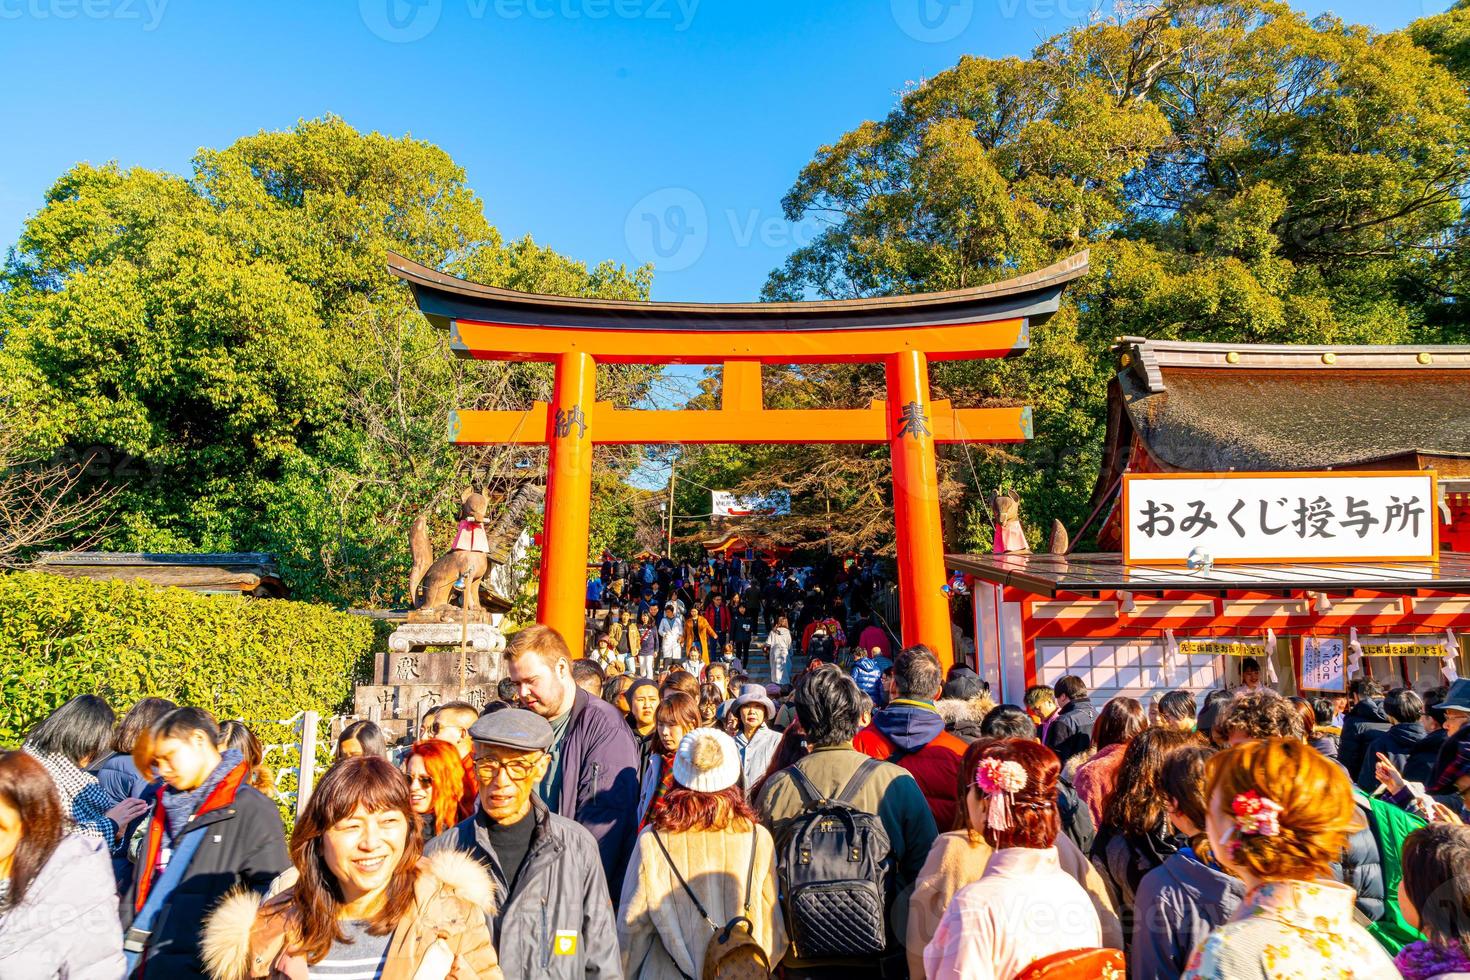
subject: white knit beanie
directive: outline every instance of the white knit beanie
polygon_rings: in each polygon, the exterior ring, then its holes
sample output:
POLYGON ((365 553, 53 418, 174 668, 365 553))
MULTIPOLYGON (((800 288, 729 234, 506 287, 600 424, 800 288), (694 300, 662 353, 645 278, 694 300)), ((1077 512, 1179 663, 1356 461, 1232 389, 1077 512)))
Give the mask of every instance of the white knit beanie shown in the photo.
POLYGON ((736 785, 741 773, 739 751, 732 737, 722 731, 711 728, 700 728, 684 736, 679 745, 673 764, 674 782, 690 790, 707 793, 720 792, 736 785))

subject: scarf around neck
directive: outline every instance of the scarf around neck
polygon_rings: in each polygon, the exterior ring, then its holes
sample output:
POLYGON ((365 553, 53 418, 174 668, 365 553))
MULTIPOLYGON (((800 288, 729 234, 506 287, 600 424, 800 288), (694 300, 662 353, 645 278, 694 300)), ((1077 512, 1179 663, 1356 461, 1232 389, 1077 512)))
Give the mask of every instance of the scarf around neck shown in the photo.
POLYGON ((676 784, 674 780, 674 765, 675 753, 661 753, 662 767, 658 782, 639 830, 651 823, 655 809, 670 790, 674 788, 676 784))
POLYGON ((1395 959, 1394 964, 1406 980, 1426 980, 1446 974, 1470 972, 1470 959, 1462 949, 1441 947, 1426 940, 1412 943, 1402 949, 1395 959))
POLYGON ((182 830, 197 812, 198 808, 224 777, 243 761, 243 755, 238 749, 229 749, 222 753, 221 761, 199 787, 185 791, 173 790, 165 784, 161 796, 161 804, 164 808, 166 824, 170 842, 175 841, 182 830))

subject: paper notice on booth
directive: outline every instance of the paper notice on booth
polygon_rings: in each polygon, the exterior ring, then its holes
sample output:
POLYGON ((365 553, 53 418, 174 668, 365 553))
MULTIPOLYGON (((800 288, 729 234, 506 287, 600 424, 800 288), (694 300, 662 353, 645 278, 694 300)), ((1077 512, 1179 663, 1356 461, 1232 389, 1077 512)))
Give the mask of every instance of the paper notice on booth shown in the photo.
POLYGON ((1301 666, 1299 687, 1303 690, 1337 692, 1345 692, 1345 643, 1341 637, 1321 637, 1309 636, 1303 638, 1301 666))

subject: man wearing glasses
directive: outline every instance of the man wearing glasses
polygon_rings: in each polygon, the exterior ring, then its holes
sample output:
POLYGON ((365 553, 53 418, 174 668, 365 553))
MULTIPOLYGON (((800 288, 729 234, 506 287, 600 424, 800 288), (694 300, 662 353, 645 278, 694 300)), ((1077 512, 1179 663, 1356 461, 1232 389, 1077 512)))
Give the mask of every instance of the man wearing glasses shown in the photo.
POLYGON ((549 722, 553 733, 548 762, 537 791, 552 812, 574 820, 591 833, 598 843, 605 877, 617 897, 637 833, 636 808, 639 795, 638 750, 632 731, 617 708, 577 687, 572 676, 572 657, 564 639, 555 629, 539 624, 526 627, 511 636, 503 656, 508 678, 515 682, 519 704, 549 722))
POLYGON ((475 770, 480 784, 478 812, 431 841, 425 852, 453 849, 469 853, 485 866, 494 880, 496 913, 488 921, 506 980, 542 978, 622 977, 613 911, 596 841, 586 829, 569 819, 551 813, 536 791, 551 761, 552 725, 534 712, 509 707, 478 719, 469 729, 475 770))
POLYGON ((480 714, 469 702, 453 701, 440 706, 429 730, 434 739, 452 745, 459 755, 464 769, 462 796, 469 797, 478 792, 479 786, 474 773, 472 754, 473 743, 468 731, 480 714))

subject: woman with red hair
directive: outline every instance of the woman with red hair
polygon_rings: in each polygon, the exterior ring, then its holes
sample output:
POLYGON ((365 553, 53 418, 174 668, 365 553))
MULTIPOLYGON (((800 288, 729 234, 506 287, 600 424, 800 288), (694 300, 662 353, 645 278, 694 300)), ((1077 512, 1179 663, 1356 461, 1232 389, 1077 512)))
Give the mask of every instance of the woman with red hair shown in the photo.
POLYGON ((715 729, 698 728, 682 737, 672 762, 673 787, 649 813, 649 825, 639 836, 621 890, 619 933, 623 975, 630 980, 671 980, 711 974, 706 954, 718 934, 731 934, 738 920, 759 950, 759 975, 767 976, 784 955, 788 944, 777 895, 774 841, 760 824, 740 785, 740 753, 732 737, 715 729))
POLYGON ((455 748, 447 743, 435 740, 414 745, 403 762, 409 785, 409 799, 414 813, 418 816, 423 839, 427 841, 446 831, 472 813, 473 797, 466 799, 463 793, 463 772, 460 758, 455 748))
POLYGON ((1017 977, 1037 962, 1073 951, 1095 951, 1102 943, 1100 920, 1090 896, 1061 866, 1056 845, 1060 822, 1056 801, 1060 764, 1054 752, 1034 741, 1008 737, 988 744, 980 753, 973 780, 977 791, 967 798, 985 840, 995 851, 980 879, 957 891, 924 953, 925 974, 933 980, 986 980, 1017 977))
MULTIPOLYGON (((953 897, 963 888, 981 878, 994 852, 983 836, 986 820, 987 800, 976 782, 977 770, 985 749, 994 740, 986 737, 970 745, 962 759, 959 775, 958 829, 942 834, 936 839, 917 878, 909 904, 906 944, 911 977, 924 977, 923 955, 953 897)), ((1055 840, 1060 867, 1085 889, 1097 910, 1104 944, 1121 949, 1123 944, 1122 928, 1105 880, 1075 843, 1062 831, 1055 840)))
POLYGON ((1294 737, 1246 741, 1209 759, 1205 774, 1206 830, 1215 859, 1245 884, 1246 894, 1231 918, 1196 946, 1183 976, 1188 980, 1229 980, 1237 977, 1284 976, 1321 978, 1325 980, 1388 980, 1401 976, 1375 938, 1355 920, 1355 891, 1334 879, 1333 865, 1340 860, 1349 836, 1361 826, 1350 780, 1341 766, 1294 737))

